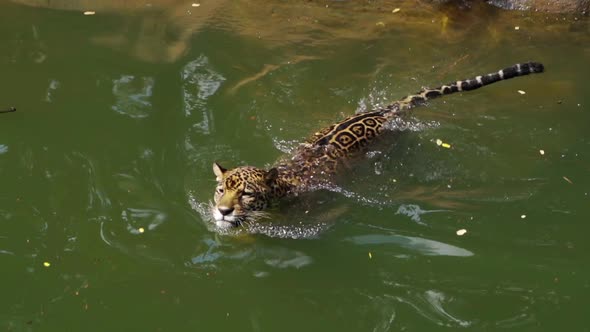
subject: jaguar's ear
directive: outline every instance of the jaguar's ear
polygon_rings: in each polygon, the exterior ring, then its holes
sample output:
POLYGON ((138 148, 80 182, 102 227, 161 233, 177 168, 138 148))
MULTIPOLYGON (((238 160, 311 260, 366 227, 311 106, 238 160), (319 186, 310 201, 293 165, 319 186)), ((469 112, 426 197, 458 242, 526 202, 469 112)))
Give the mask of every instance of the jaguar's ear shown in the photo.
POLYGON ((278 170, 275 168, 271 168, 265 175, 265 181, 269 184, 276 180, 276 179, 278 176, 278 170))
POLYGON ((214 162, 212 167, 214 173, 217 178, 218 181, 222 179, 223 175, 227 170, 218 164, 219 163, 214 162))

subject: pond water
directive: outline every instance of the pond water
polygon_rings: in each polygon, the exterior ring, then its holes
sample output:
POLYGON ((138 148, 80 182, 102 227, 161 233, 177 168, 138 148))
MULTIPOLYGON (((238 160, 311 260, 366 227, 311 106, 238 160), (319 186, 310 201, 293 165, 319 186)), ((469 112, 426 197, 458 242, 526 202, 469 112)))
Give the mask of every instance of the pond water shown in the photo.
POLYGON ((199 3, 175 1, 101 1, 93 8, 83 8, 84 1, 35 1, 0 2, 0 109, 17 108, 17 112, 0 114, 0 288, 0 331, 112 331, 134 330, 157 331, 321 331, 442 331, 455 330, 554 331, 561 328, 587 332, 590 324, 587 308, 590 298, 590 223, 590 93, 588 86, 590 51, 590 24, 587 17, 506 11, 480 3, 455 7, 409 2, 210 1, 199 3), (214 160, 227 167, 247 164, 266 168, 316 130, 355 112, 374 108, 420 89, 499 70, 512 64, 531 60, 545 63, 546 72, 499 83, 473 92, 445 96, 413 111, 404 121, 406 129, 376 147, 334 187, 288 202, 250 234, 227 234, 214 228, 206 210, 215 186, 211 165, 214 160), (436 145, 439 138, 451 148, 436 145))

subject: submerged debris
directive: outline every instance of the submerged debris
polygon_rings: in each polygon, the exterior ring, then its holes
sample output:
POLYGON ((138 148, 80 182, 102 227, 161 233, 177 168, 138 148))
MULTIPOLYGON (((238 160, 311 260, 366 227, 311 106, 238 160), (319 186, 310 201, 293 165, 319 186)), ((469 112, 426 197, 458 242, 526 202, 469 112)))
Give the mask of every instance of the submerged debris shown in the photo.
POLYGON ((467 233, 467 230, 465 229, 460 229, 456 231, 456 233, 458 236, 462 236, 467 233))
POLYGON ((14 107, 10 107, 5 109, 0 109, 0 113, 4 113, 15 112, 16 110, 16 108, 14 107))

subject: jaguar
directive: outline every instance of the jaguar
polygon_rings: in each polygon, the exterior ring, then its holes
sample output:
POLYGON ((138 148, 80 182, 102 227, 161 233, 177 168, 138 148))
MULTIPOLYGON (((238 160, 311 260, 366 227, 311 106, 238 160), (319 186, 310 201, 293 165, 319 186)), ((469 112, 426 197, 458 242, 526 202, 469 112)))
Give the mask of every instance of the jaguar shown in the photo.
POLYGON ((212 165, 217 184, 211 209, 216 225, 221 228, 236 227, 266 216, 265 210, 283 198, 294 196, 319 188, 330 182, 334 175, 351 166, 355 159, 362 157, 372 143, 382 136, 388 125, 415 107, 423 104, 427 101, 441 96, 464 91, 471 91, 499 81, 544 71, 543 64, 535 62, 517 64, 489 74, 477 76, 473 78, 449 83, 433 89, 423 88, 415 94, 409 95, 382 108, 352 115, 313 134, 306 142, 301 144, 289 155, 279 159, 269 170, 250 166, 241 166, 231 169, 226 169, 216 162, 212 165))

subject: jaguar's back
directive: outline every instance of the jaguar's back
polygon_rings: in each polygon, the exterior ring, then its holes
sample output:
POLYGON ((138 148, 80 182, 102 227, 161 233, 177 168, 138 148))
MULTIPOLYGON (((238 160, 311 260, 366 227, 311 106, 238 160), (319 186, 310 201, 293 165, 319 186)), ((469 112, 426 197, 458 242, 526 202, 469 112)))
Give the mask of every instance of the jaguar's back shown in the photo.
POLYGON ((301 182, 310 182, 311 176, 317 178, 336 173, 341 166, 357 156, 364 151, 366 147, 383 133, 385 125, 408 110, 431 99, 444 95, 462 91, 470 91, 498 81, 529 74, 542 72, 545 68, 539 63, 525 63, 512 66, 496 72, 465 80, 453 82, 434 89, 425 88, 416 94, 407 96, 393 103, 382 109, 355 114, 316 133, 291 156, 288 160, 278 163, 279 170, 288 173, 294 177, 299 177, 301 182))

